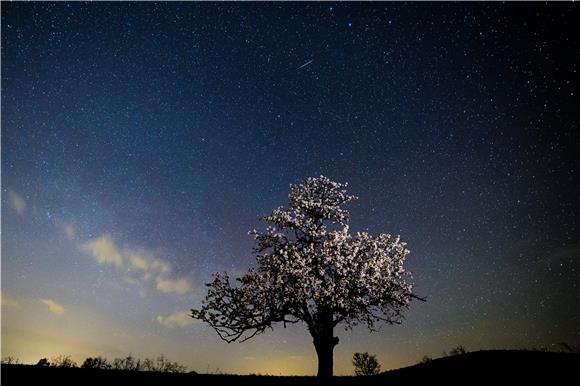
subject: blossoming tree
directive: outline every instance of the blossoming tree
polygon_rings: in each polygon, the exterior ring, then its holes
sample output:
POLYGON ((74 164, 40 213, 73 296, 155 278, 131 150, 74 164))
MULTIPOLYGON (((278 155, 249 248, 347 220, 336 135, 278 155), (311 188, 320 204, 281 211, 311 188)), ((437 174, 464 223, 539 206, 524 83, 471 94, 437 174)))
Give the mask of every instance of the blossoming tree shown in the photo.
POLYGON ((349 213, 342 207, 356 197, 346 194, 346 184, 335 182, 324 176, 306 179, 303 183, 291 187, 288 209, 278 208, 264 218, 269 225, 264 232, 253 230, 257 267, 238 279, 237 285, 232 285, 227 274, 215 273, 200 310, 192 310, 192 317, 208 323, 222 339, 228 342, 247 340, 278 323, 304 323, 310 332, 318 358, 318 377, 331 377, 333 369, 333 350, 340 340, 334 336, 334 328, 342 322, 347 330, 360 323, 365 324, 372 332, 380 321, 395 325, 403 321, 402 311, 407 308, 411 299, 418 298, 412 291, 409 274, 402 266, 409 251, 401 240, 388 234, 371 235, 361 231, 352 237, 349 233, 349 213))

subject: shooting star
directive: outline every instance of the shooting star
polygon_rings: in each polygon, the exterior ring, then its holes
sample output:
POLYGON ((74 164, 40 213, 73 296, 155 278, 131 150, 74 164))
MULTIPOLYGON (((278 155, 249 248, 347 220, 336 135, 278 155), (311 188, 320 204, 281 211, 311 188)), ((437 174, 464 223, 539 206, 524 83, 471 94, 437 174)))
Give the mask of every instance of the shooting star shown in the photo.
POLYGON ((310 60, 305 63, 296 69, 299 70, 307 66, 313 62, 313 58, 312 60, 310 60))

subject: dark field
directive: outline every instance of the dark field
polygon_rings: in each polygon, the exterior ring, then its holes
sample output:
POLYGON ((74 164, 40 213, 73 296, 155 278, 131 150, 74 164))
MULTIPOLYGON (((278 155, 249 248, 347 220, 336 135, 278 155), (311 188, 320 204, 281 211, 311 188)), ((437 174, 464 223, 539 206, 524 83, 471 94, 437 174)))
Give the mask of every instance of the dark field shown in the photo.
MULTIPOLYGON (((374 377, 336 377, 323 384, 342 385, 392 385, 429 384, 440 385, 497 384, 531 382, 535 383, 542 381, 552 385, 561 384, 569 384, 578 377, 580 366, 580 354, 527 351, 496 350, 475 352, 432 360, 430 362, 390 371, 374 377)), ((97 370, 74 368, 40 367, 29 365, 2 365, 1 381, 3 385, 27 385, 31 384, 64 385, 108 385, 125 384, 148 385, 261 385, 316 385, 321 384, 315 377, 244 376, 228 375, 180 374, 118 371, 114 370, 97 370)))

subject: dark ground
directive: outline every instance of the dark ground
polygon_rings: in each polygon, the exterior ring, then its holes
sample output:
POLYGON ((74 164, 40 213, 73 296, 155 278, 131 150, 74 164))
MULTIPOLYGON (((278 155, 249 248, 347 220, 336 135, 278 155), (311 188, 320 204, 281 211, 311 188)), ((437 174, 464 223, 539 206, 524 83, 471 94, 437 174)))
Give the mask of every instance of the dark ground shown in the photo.
MULTIPOLYGON (((374 377, 336 377, 330 382, 323 384, 342 385, 402 385, 423 384, 446 385, 528 383, 546 382, 551 385, 569 384, 580 375, 580 354, 557 353, 530 351, 497 350, 495 351, 481 351, 437 359, 405 368, 389 371, 374 377)), ((142 385, 229 385, 315 385, 319 384, 314 377, 242 376, 228 375, 176 374, 119 371, 113 370, 96 370, 73 368, 39 367, 31 365, 1 365, 1 385, 36 385, 40 384, 53 385, 142 385)))

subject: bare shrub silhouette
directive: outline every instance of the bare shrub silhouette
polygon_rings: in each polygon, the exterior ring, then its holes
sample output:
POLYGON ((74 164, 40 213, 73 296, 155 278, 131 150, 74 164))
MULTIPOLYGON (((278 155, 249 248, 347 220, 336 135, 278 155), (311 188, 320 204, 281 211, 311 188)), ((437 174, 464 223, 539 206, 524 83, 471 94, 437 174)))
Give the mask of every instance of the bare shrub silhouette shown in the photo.
POLYGON ((60 355, 56 357, 55 357, 50 360, 50 366, 55 367, 73 368, 78 367, 77 363, 73 360, 72 360, 70 355, 60 355))
POLYGON ((163 354, 154 359, 146 358, 142 360, 129 354, 125 357, 120 358, 116 358, 111 362, 102 357, 86 358, 81 367, 84 368, 110 370, 133 371, 161 372, 166 373, 186 373, 187 367, 176 362, 169 361, 163 354))
POLYGON ((172 362, 166 358, 162 355, 156 359, 156 365, 154 371, 160 372, 171 373, 182 373, 186 371, 186 366, 181 365, 177 362, 172 362))
POLYGON ((107 359, 99 356, 97 357, 92 358, 90 357, 85 359, 85 360, 81 366, 81 368, 98 369, 111 369, 112 365, 107 361, 107 359))
POLYGON ((112 364, 112 368, 116 370, 135 371, 141 371, 142 369, 141 360, 133 357, 131 353, 129 355, 123 358, 115 358, 112 364))

